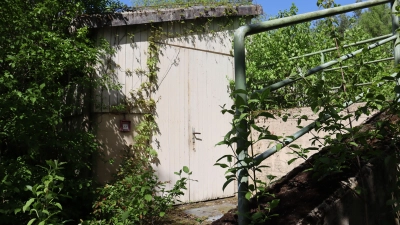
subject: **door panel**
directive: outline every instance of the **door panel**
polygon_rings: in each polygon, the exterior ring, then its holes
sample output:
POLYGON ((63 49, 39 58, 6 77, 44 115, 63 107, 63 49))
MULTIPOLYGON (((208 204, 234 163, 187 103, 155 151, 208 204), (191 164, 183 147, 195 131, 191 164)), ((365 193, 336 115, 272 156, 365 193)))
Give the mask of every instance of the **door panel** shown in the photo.
POLYGON ((189 131, 192 131, 189 153, 190 168, 193 172, 192 180, 193 179, 198 181, 190 181, 190 201, 198 201, 225 197, 234 195, 234 187, 233 183, 226 188, 223 192, 222 187, 226 179, 224 175, 225 170, 213 165, 217 159, 226 154, 230 154, 232 151, 225 146, 215 146, 218 142, 222 141, 224 136, 230 129, 230 117, 221 113, 221 106, 225 104, 229 106, 233 103, 229 96, 228 87, 229 82, 227 76, 231 77, 233 73, 233 68, 231 59, 227 56, 198 51, 190 51, 188 56, 191 62, 189 70, 188 89, 189 89, 188 118, 189 131))
POLYGON ((156 149, 160 160, 158 165, 154 166, 161 181, 171 181, 167 185, 167 189, 171 188, 178 178, 174 173, 184 166, 188 166, 193 173, 190 178, 198 181, 189 181, 188 189, 180 200, 184 202, 190 202, 234 196, 234 184, 230 184, 223 193, 222 188, 225 181, 224 170, 218 167, 213 166, 217 159, 226 154, 230 154, 231 150, 224 146, 215 146, 230 129, 231 118, 227 115, 222 115, 220 106, 225 105, 229 106, 233 103, 229 97, 227 76, 233 77, 233 57, 173 46, 166 45, 162 49, 164 53, 160 55, 160 67, 158 79, 159 87, 157 94, 157 121, 160 132, 153 139, 153 145, 156 149))
MULTIPOLYGON (((185 58, 185 50, 167 45, 161 47, 162 53, 160 56, 160 68, 158 74, 158 87, 157 95, 153 98, 157 100, 157 113, 156 118, 159 129, 159 133, 153 137, 153 147, 158 151, 159 164, 153 166, 157 171, 160 181, 167 182, 166 189, 171 189, 179 177, 173 173, 179 171, 184 166, 190 167, 189 162, 189 149, 188 145, 189 133, 187 126, 188 116, 188 109, 187 104, 188 100, 187 79, 187 73, 188 69, 186 64, 181 60, 185 58)), ((185 194, 180 200, 183 202, 189 202, 189 192, 184 190, 185 194)))

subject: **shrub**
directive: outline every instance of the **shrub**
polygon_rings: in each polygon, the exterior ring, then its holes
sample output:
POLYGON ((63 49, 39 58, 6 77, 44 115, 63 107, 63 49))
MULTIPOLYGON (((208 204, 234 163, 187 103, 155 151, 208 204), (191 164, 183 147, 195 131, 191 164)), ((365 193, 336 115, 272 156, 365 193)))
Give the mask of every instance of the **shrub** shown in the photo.
POLYGON ((114 182, 98 189, 99 198, 95 202, 93 207, 96 220, 96 224, 100 223, 111 224, 156 224, 173 205, 186 189, 187 182, 191 173, 186 165, 183 169, 176 173, 180 178, 171 190, 165 190, 165 182, 161 182, 155 174, 155 170, 151 166, 145 159, 135 158, 135 156, 126 156, 114 182), (188 176, 182 178, 182 172, 188 176))

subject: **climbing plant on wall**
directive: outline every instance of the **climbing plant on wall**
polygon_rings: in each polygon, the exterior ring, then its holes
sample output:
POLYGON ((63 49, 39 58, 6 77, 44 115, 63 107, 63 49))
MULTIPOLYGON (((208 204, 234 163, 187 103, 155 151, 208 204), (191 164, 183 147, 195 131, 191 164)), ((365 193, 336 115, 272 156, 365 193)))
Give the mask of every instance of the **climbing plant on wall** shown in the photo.
MULTIPOLYGON (((140 85, 137 89, 131 91, 129 96, 121 103, 125 106, 113 108, 121 109, 121 113, 131 113, 133 109, 140 114, 137 125, 135 125, 133 143, 126 151, 121 165, 113 181, 103 188, 99 189, 100 194, 95 204, 95 218, 92 222, 119 223, 139 223, 146 224, 155 223, 161 220, 176 201, 181 196, 191 173, 185 165, 176 175, 187 175, 178 180, 171 190, 165 189, 165 182, 158 179, 152 167, 152 163, 158 161, 157 151, 153 147, 153 137, 158 133, 157 116, 157 98, 160 55, 163 54, 165 43, 168 39, 194 40, 199 36, 203 35, 208 38, 209 34, 215 34, 210 38, 218 38, 219 32, 229 30, 237 19, 230 18, 236 13, 233 3, 225 3, 227 16, 220 18, 198 18, 194 20, 184 20, 168 22, 162 23, 150 23, 143 25, 145 31, 148 36, 146 40, 148 45, 146 50, 142 56, 146 58, 146 66, 125 71, 128 76, 136 75, 142 78, 140 85), (166 27, 170 27, 179 26, 184 29, 177 34, 172 30, 165 30, 166 27), (218 22, 218 26, 212 26, 213 22, 218 22)), ((135 46, 136 38, 134 34, 129 34, 130 47, 135 46)), ((164 5, 152 5, 152 10, 164 9, 164 5)), ((193 5, 188 3, 183 8, 193 5)), ((204 6, 208 9, 215 6, 204 6)), ((120 91, 116 85, 116 91, 120 91)), ((114 46, 117 50, 119 46, 114 46)))

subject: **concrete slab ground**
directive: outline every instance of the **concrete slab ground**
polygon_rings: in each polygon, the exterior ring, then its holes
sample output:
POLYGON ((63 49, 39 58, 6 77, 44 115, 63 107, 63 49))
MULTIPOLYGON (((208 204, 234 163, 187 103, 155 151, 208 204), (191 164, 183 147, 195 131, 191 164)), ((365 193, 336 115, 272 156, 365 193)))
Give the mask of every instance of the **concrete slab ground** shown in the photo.
POLYGON ((221 203, 219 204, 204 206, 198 208, 194 208, 186 210, 184 212, 192 215, 199 218, 205 218, 205 221, 210 222, 214 221, 222 217, 224 213, 228 212, 230 209, 235 208, 236 205, 235 205, 231 203, 221 203))
POLYGON ((223 214, 232 209, 235 209, 237 204, 237 197, 230 197, 226 198, 200 202, 188 203, 177 205, 167 213, 165 218, 157 225, 210 225, 214 221, 221 217, 223 214))

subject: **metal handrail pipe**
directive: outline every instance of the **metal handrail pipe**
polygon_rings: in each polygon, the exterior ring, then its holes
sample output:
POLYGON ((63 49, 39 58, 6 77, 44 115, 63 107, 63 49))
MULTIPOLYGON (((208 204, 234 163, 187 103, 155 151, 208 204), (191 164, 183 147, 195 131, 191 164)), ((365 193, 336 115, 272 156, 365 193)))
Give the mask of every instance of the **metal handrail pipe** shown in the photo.
MULTIPOLYGON (((315 126, 317 121, 311 123, 305 127, 299 130, 290 137, 292 138, 285 138, 283 142, 281 148, 282 148, 288 145, 312 130, 315 126)), ((255 161, 261 161, 268 158, 269 157, 278 151, 278 149, 277 145, 275 145, 262 153, 259 155, 255 157, 255 161)), ((350 101, 345 103, 342 105, 346 108, 350 106, 355 103, 352 101, 350 101)), ((355 102, 358 102, 363 96, 363 94, 359 94, 355 99, 355 102)), ((323 122, 323 121, 328 119, 332 116, 326 115, 324 119, 318 122, 323 122)), ((382 86, 385 82, 380 82, 376 85, 379 87, 382 86)), ((389 76, 393 77, 396 77, 398 73, 394 73, 389 76)))
MULTIPOLYGON (((285 138, 281 144, 282 145, 280 148, 276 145, 272 147, 255 157, 255 161, 262 161, 266 159, 279 151, 277 150, 279 149, 287 146, 296 140, 301 137, 305 134, 311 131, 315 126, 316 125, 317 121, 315 121, 313 122, 299 130, 290 137, 292 138, 285 138)), ((331 117, 330 115, 326 115, 322 120, 317 120, 319 121, 318 122, 322 122, 330 118, 331 117)), ((353 102, 349 102, 346 106, 348 107, 353 104, 353 102)), ((358 100, 362 98, 360 96, 360 98, 358 100)))
MULTIPOLYGON (((378 37, 369 39, 357 42, 352 43, 347 45, 344 45, 343 48, 346 48, 363 44, 368 43, 375 41, 381 40, 390 37, 394 35, 392 34, 388 34, 378 37)), ((291 60, 297 59, 314 55, 318 54, 325 53, 337 50, 337 49, 338 48, 335 47, 331 48, 315 52, 306 54, 303 55, 290 58, 288 59, 291 60)))
MULTIPOLYGON (((368 83, 363 83, 351 85, 357 87, 370 85, 374 83, 372 82, 366 82, 368 83)), ((342 86, 337 86, 339 87, 333 87, 329 89, 331 90, 335 90, 343 88, 342 86)), ((346 84, 346 90, 348 86, 346 84)))
MULTIPOLYGON (((394 57, 390 57, 382 59, 366 62, 364 64, 380 63, 379 62, 389 61, 394 59, 394 57)), ((324 72, 332 71, 335 70, 348 68, 353 66, 344 66, 342 67, 337 67, 324 70, 324 72)))
MULTIPOLYGON (((379 62, 389 61, 394 59, 394 57, 390 57, 382 59, 366 62, 364 64, 380 63, 379 62)), ((342 67, 337 67, 323 70, 323 72, 325 72, 341 69, 345 69, 350 67, 352 66, 344 66, 342 67)), ((255 83, 258 84, 262 84, 265 82, 257 82, 259 83, 255 83)))
MULTIPOLYGON (((270 89, 272 91, 276 90, 280 88, 293 83, 300 80, 304 79, 304 78, 321 71, 338 63, 349 59, 354 57, 364 51, 364 48, 358 50, 351 53, 346 54, 339 58, 320 65, 309 70, 303 75, 298 74, 299 78, 294 79, 290 79, 290 78, 286 79, 271 85, 260 90, 254 91, 259 93, 265 91, 266 89, 270 89)), ((371 45, 369 45, 367 49, 370 50, 388 42, 395 40, 398 37, 395 35, 380 41, 371 45)))
MULTIPOLYGON (((368 43, 375 41, 381 40, 390 37, 394 35, 392 34, 388 34, 379 37, 368 39, 362 41, 356 42, 346 45, 343 46, 343 48, 346 48, 363 44, 368 43)), ((300 56, 296 56, 288 59, 289 60, 299 59, 300 58, 312 56, 318 54, 330 52, 338 49, 335 47, 332 48, 330 48, 323 50, 322 50, 315 52, 305 54, 300 56)), ((268 65, 259 66, 258 68, 265 68, 271 65, 272 64, 268 64, 268 65)))

